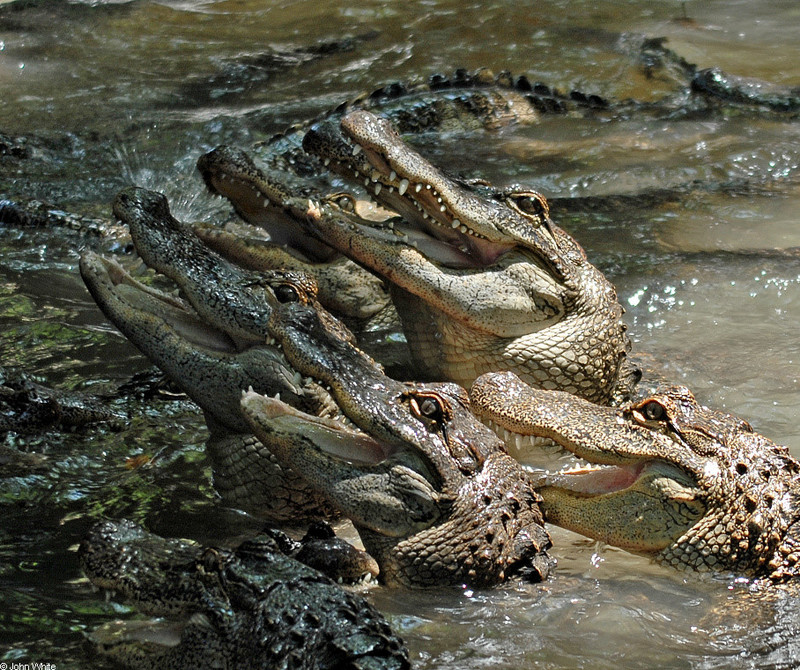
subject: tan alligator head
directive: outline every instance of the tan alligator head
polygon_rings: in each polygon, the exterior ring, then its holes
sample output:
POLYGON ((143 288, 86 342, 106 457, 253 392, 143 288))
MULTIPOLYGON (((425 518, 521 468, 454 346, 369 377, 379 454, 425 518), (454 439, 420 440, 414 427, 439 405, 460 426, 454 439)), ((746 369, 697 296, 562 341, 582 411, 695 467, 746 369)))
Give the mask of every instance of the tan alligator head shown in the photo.
POLYGON ((540 490, 547 521, 678 568, 723 571, 778 580, 797 574, 800 557, 797 498, 800 487, 800 465, 785 448, 754 432, 748 423, 734 416, 701 406, 686 387, 665 386, 646 398, 619 408, 602 407, 568 394, 533 389, 511 373, 485 375, 476 381, 470 393, 474 412, 497 430, 513 435, 548 438, 591 465, 549 475, 540 490))
POLYGON ((365 187, 368 195, 402 215, 391 230, 335 213, 336 204, 348 199, 336 197, 312 205, 308 214, 319 237, 393 283, 393 295, 411 350, 428 375, 467 385, 485 371, 512 370, 537 387, 563 390, 606 403, 619 389, 633 385, 637 373, 625 361, 629 346, 615 289, 587 259, 578 242, 551 221, 546 200, 533 190, 515 187, 502 190, 449 177, 405 144, 387 121, 361 109, 343 117, 340 129, 329 123, 317 124, 307 134, 303 145, 324 160, 329 168, 365 187))

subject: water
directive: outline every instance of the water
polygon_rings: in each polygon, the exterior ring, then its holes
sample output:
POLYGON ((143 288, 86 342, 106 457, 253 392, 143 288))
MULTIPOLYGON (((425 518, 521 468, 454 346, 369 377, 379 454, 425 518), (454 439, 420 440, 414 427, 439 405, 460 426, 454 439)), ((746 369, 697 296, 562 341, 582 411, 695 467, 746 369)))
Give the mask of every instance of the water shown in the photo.
MULTIPOLYGON (((508 69, 568 90, 573 87, 614 98, 659 99, 676 86, 669 77, 646 78, 620 35, 626 32, 668 37, 668 46, 691 62, 785 85, 799 85, 798 3, 727 0, 686 3, 687 21, 678 2, 541 2, 533 9, 516 2, 464 3, 453 0, 399 3, 204 1, 74 2, 19 1, 0 5, 0 132, 28 136, 34 154, 24 162, 0 155, 0 195, 37 197, 80 213, 109 217, 108 204, 118 188, 133 183, 166 192, 179 219, 212 220, 229 215, 225 205, 206 196, 193 167, 197 156, 222 142, 247 146, 293 122, 308 118, 365 89, 458 67, 508 69), (353 49, 313 60, 302 47, 356 35, 353 49), (271 52, 258 70, 240 67, 244 58, 271 52)), ((757 189, 697 190, 668 199, 643 198, 612 209, 555 209, 557 222, 571 231, 618 287, 637 350, 654 355, 669 376, 691 387, 703 402, 735 412, 800 457, 800 345, 797 338, 800 260, 765 252, 799 246, 800 127, 798 122, 733 113, 725 117, 599 122, 557 117, 532 127, 420 141, 420 148, 446 167, 499 183, 524 182, 554 198, 640 191, 698 180, 706 184, 753 181, 757 189)), ((792 598, 759 596, 730 578, 677 573, 554 528, 558 571, 544 586, 512 584, 492 591, 368 591, 368 595, 405 637, 418 668, 766 668, 794 666, 800 616, 792 598)), ((9 436, 3 446, 31 453, 34 462, 3 466, 0 496, 0 658, 4 662, 52 662, 60 668, 106 667, 102 660, 88 656, 82 633, 128 610, 96 598, 81 579, 73 549, 94 518, 131 516, 159 533, 212 541, 254 531, 258 524, 217 504, 210 486, 202 419, 187 401, 160 398, 130 402, 131 424, 119 434, 98 430, 38 437, 9 436), (129 469, 130 459, 142 454, 156 457, 150 466, 129 469)), ((0 356, 3 364, 19 366, 57 386, 107 391, 150 366, 102 317, 76 275, 78 252, 85 244, 103 250, 125 247, 124 230, 97 239, 66 231, 0 227, 0 356)))

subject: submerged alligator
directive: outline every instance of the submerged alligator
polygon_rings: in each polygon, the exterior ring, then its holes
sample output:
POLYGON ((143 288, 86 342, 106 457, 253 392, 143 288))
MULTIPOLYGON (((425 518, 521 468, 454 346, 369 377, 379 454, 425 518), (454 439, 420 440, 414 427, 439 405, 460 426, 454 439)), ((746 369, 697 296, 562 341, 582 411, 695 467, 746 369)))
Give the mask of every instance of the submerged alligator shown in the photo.
POLYGON ((124 415, 110 407, 107 399, 76 391, 67 391, 46 386, 20 371, 0 366, 0 435, 10 431, 21 433, 45 431, 52 428, 71 429, 97 423, 108 423, 118 426, 124 419, 124 415))
POLYGON ((160 538, 125 520, 117 522, 106 521, 94 527, 80 545, 79 555, 82 568, 94 585, 115 592, 146 614, 168 618, 161 622, 125 622, 122 626, 110 624, 89 635, 101 652, 129 668, 168 670, 203 668, 292 668, 298 670, 401 670, 410 668, 407 650, 382 616, 365 599, 336 585, 330 578, 284 554, 275 538, 266 534, 246 541, 234 549, 203 547, 181 540, 160 538))
POLYGON ((472 411, 506 435, 548 439, 594 466, 550 474, 539 488, 547 521, 677 568, 736 573, 777 583, 800 575, 800 465, 784 446, 775 445, 740 418, 699 405, 688 388, 677 386, 662 387, 645 399, 617 408, 602 407, 566 393, 533 389, 511 373, 485 375, 477 380, 470 392, 472 411))

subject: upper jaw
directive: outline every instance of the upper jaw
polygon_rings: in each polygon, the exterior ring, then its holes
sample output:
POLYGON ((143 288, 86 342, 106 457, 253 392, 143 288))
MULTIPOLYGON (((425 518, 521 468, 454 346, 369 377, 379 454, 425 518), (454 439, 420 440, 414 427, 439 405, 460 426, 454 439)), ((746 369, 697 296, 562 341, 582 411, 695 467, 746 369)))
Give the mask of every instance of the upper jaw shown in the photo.
POLYGON ((404 143, 386 121, 360 109, 343 118, 340 131, 329 122, 315 125, 304 138, 304 148, 322 159, 326 166, 361 185, 380 203, 396 211, 408 222, 427 234, 459 250, 478 268, 491 265, 512 248, 519 246, 534 248, 554 272, 563 275, 564 262, 546 214, 536 222, 519 214, 506 204, 501 193, 485 194, 474 190, 465 183, 447 176, 404 143), (371 133, 357 132, 364 127, 375 132, 371 133))

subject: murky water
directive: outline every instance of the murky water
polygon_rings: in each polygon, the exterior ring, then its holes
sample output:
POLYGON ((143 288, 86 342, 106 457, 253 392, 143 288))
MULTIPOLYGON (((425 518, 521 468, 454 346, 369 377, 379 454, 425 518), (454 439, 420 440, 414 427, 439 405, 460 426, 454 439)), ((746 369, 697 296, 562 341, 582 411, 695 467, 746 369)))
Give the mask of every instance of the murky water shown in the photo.
MULTIPOLYGON (((0 5, 0 133, 28 137, 32 157, 22 161, 0 153, 0 196, 34 196, 75 211, 105 217, 114 192, 131 182, 167 193, 178 218, 212 220, 229 215, 224 204, 206 197, 193 165, 198 155, 222 142, 247 146, 290 123, 308 118, 365 89, 458 67, 508 69, 568 90, 573 87, 611 97, 656 100, 675 89, 675 80, 646 77, 622 32, 668 37, 668 46, 691 62, 792 86, 800 85, 799 7, 796 2, 687 1, 687 21, 678 2, 541 2, 531 9, 518 2, 468 3, 452 0, 347 3, 227 1, 79 2, 21 0, 0 5), (303 46, 354 36, 353 48, 321 58, 306 57, 303 46), (259 68, 241 66, 248 57, 262 54, 259 68)), ((556 221, 571 231, 615 282, 626 309, 635 347, 662 362, 667 375, 690 386, 703 402, 735 412, 800 457, 800 339, 800 259, 768 252, 800 245, 800 126, 796 120, 733 113, 718 117, 600 121, 552 117, 533 127, 421 140, 419 146, 446 167, 501 183, 524 182, 555 198, 645 191, 695 181, 706 185, 749 182, 751 188, 697 188, 668 199, 646 198, 614 208, 557 208, 556 221)), ((759 598, 731 580, 677 573, 555 529, 556 576, 543 586, 510 585, 493 591, 400 592, 374 589, 368 594, 405 637, 419 668, 650 668, 795 667, 800 610, 791 597, 759 598)), ((0 469, 0 658, 4 662, 50 662, 62 667, 105 667, 87 654, 82 633, 128 610, 98 600, 81 580, 73 548, 96 516, 133 517, 159 533, 211 540, 253 530, 259 525, 215 503, 203 454, 204 424, 188 402, 162 398, 130 402, 131 424, 120 433, 93 431, 40 437, 8 436, 3 446, 37 455, 33 461, 0 469), (128 470, 126 460, 141 453, 158 455, 152 466, 128 470)), ((76 270, 78 250, 86 245, 106 250, 125 246, 124 230, 99 238, 62 230, 35 230, 0 226, 0 361, 40 375, 51 385, 109 391, 149 365, 102 317, 83 287, 76 270)))

